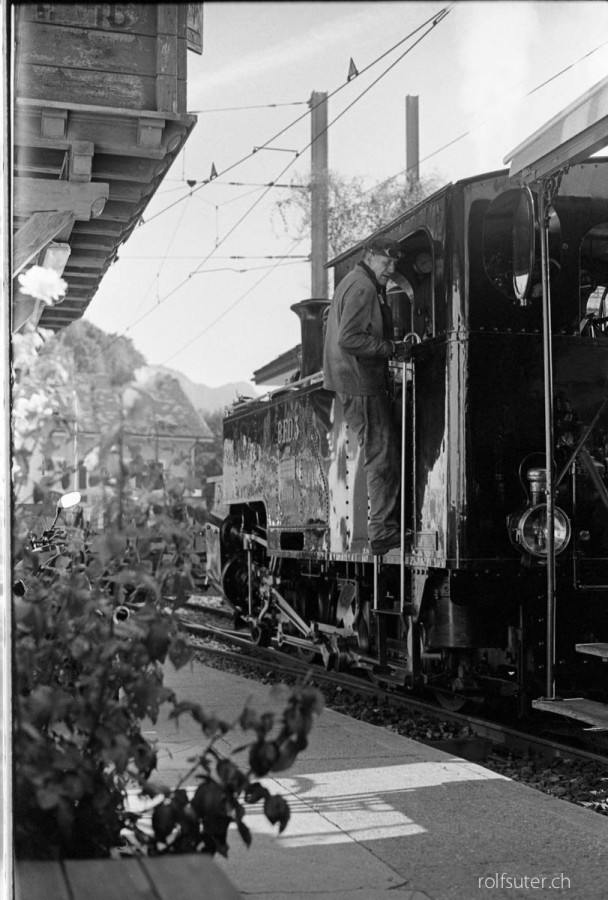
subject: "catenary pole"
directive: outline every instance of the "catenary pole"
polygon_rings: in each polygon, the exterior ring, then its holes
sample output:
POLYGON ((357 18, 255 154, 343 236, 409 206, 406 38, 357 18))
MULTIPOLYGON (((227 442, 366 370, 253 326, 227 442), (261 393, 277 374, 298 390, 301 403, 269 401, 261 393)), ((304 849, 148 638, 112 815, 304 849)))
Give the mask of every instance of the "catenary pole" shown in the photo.
POLYGON ((406 95, 406 175, 408 182, 413 185, 418 183, 419 179, 419 110, 418 101, 419 99, 417 95, 406 95))
POLYGON ((328 259, 328 118, 327 93, 313 91, 310 98, 311 116, 311 284, 311 296, 316 299, 328 299, 328 282, 326 266, 328 259))

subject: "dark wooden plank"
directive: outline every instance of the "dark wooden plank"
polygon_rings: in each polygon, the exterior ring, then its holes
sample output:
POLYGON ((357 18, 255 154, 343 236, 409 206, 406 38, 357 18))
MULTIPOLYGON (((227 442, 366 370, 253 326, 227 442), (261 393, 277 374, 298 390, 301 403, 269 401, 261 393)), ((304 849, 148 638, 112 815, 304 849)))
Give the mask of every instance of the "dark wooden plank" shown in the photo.
POLYGON ((126 900, 151 900, 156 896, 145 872, 136 859, 121 859, 113 860, 101 859, 99 860, 69 860, 64 863, 67 879, 74 900, 126 900))
POLYGON ((155 4, 120 3, 116 4, 87 3, 83 4, 69 3, 55 3, 17 5, 19 19, 24 22, 50 23, 56 26, 71 26, 89 29, 96 29, 152 35, 156 33, 157 24, 155 4))
POLYGON ((73 222, 73 213, 70 211, 34 213, 22 227, 16 233, 14 239, 13 262, 13 276, 17 274, 22 268, 42 250, 45 245, 55 237, 65 227, 73 222))
POLYGON ((22 33, 20 48, 20 65, 56 65, 60 60, 62 69, 79 69, 154 76, 156 72, 156 37, 65 27, 57 27, 53 24, 33 24, 22 33))
POLYGON ((31 65, 23 68, 23 74, 17 87, 17 95, 37 100, 62 101, 69 103, 93 104, 104 107, 122 107, 127 109, 154 110, 156 99, 155 94, 156 78, 136 75, 116 74, 78 69, 64 69, 58 66, 31 65))
POLYGON ((142 859, 141 864, 148 874, 161 900, 203 900, 237 900, 241 900, 241 895, 232 884, 224 873, 209 856, 189 854, 172 857, 168 856, 142 859))
POLYGON ((15 871, 16 900, 71 900, 65 879, 61 863, 52 861, 39 861, 21 860, 16 862, 15 871))

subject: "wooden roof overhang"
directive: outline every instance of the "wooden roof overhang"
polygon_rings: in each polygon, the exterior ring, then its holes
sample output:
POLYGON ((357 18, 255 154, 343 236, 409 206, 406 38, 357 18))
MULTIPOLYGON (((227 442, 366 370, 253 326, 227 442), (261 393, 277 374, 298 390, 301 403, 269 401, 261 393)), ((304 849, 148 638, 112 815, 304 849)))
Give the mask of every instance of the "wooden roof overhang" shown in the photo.
POLYGON ((118 250, 141 221, 144 212, 196 122, 195 116, 182 116, 62 103, 45 104, 19 97, 16 104, 13 198, 14 240, 14 275, 47 248, 58 250, 57 245, 69 244, 69 254, 62 276, 68 284, 67 295, 59 305, 46 307, 40 319, 40 326, 58 329, 81 317, 94 296, 105 273, 117 257, 118 250))
POLYGON ((93 298, 107 269, 116 260, 120 246, 129 238, 198 119, 186 111, 186 53, 192 42, 188 8, 199 4, 120 4, 110 7, 100 4, 27 4, 17 8, 13 137, 13 277, 34 263, 55 269, 69 286, 63 302, 50 306, 15 295, 13 330, 19 327, 19 317, 38 319, 40 326, 57 330, 80 318, 93 298))

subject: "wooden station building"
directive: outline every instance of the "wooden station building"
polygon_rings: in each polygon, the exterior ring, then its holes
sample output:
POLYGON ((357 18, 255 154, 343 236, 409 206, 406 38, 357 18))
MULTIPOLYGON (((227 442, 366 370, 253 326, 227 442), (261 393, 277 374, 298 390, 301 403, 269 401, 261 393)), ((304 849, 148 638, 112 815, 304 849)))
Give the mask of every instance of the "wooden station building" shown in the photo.
POLYGON ((74 3, 15 4, 14 8, 13 177, 13 278, 35 263, 55 270, 69 284, 64 300, 52 307, 14 292, 13 331, 29 320, 56 331, 82 316, 121 247, 141 221, 143 213, 195 125, 197 117, 186 112, 187 50, 202 53, 202 4, 74 3))

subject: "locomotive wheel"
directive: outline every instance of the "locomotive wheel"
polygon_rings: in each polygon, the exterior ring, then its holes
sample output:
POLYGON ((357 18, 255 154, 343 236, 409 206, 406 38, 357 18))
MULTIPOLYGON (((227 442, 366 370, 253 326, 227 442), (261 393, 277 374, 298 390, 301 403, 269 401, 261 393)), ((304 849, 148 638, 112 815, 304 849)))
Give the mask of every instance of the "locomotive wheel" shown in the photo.
POLYGON ((438 690, 434 691, 435 696, 439 704, 445 709, 452 712, 457 712, 461 710, 466 706, 474 707, 483 705, 483 700, 475 697, 468 696, 458 692, 462 688, 462 684, 459 678, 453 678, 451 684, 452 693, 448 690, 444 691, 438 690))
POLYGON ((312 663, 317 655, 317 651, 299 646, 295 647, 296 655, 298 658, 307 663, 312 663))
POLYGON ((462 695, 455 693, 451 694, 447 692, 438 690, 433 692, 436 699, 441 707, 452 712, 456 712, 463 709, 467 702, 468 698, 462 695))
POLYGON ((231 558, 225 565, 221 575, 221 582, 222 588, 227 599, 242 612, 247 608, 248 600, 248 577, 246 559, 240 555, 231 558))

